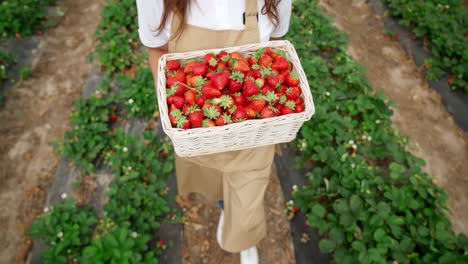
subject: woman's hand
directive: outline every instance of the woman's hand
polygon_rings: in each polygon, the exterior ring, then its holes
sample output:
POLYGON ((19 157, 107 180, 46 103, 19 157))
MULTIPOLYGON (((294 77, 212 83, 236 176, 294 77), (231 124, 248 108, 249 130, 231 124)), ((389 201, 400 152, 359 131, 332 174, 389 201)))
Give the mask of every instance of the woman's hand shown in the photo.
POLYGON ((158 64, 160 57, 168 52, 168 44, 165 45, 157 48, 148 48, 148 53, 149 61, 153 75, 155 87, 157 88, 158 76, 158 64))

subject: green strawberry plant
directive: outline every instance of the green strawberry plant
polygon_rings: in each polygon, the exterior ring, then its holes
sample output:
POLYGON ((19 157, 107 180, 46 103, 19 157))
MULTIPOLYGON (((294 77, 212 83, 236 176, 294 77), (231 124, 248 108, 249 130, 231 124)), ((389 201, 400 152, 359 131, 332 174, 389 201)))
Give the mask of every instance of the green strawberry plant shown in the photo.
POLYGON ((55 142, 55 147, 67 158, 75 165, 79 167, 84 173, 94 172, 94 167, 93 163, 99 156, 109 145, 110 141, 107 135, 109 128, 110 118, 113 114, 115 102, 115 98, 109 92, 109 82, 104 82, 98 90, 88 98, 76 100, 75 105, 71 115, 71 130, 66 132, 64 137, 64 141, 60 143, 55 142))
POLYGON ((96 236, 92 239, 91 244, 84 249, 82 257, 78 262, 79 263, 99 264, 110 263, 158 263, 153 252, 147 252, 148 246, 151 236, 147 234, 140 234, 131 230, 128 223, 114 226, 102 233, 96 236))
POLYGON ((426 61, 427 75, 429 79, 438 79, 446 73, 449 75, 448 83, 453 89, 457 88, 461 88, 468 92, 468 42, 466 29, 468 28, 468 12, 461 0, 446 0, 442 1, 438 0, 417 1, 407 0, 385 0, 388 6, 391 14, 399 18, 399 23, 406 27, 410 27, 416 37, 426 39, 430 41, 431 58, 426 61))
POLYGON ((102 12, 102 19, 96 31, 95 36, 99 43, 96 49, 96 53, 100 63, 108 73, 114 73, 130 67, 134 64, 142 61, 143 57, 140 58, 135 54, 140 45, 138 38, 138 34, 137 11, 135 1, 129 0, 118 1, 114 0, 107 0, 102 12))
POLYGON ((17 1, 5 0, 0 3, 0 37, 11 37, 15 36, 20 39, 24 35, 30 35, 43 28, 47 20, 47 8, 55 2, 55 0, 23 0, 17 1))
POLYGON ((117 76, 119 83, 122 87, 119 92, 118 97, 125 104, 127 111, 127 115, 130 117, 137 117, 147 119, 153 119, 158 112, 158 108, 152 72, 150 68, 141 66, 138 70, 134 78, 127 75, 121 74, 117 76))
POLYGON ((0 49, 0 83, 6 80, 7 80, 7 73, 8 69, 11 65, 15 63, 15 59, 13 55, 7 51, 0 49))
POLYGON ((300 154, 297 160, 299 165, 310 164, 313 168, 305 174, 309 179, 309 184, 294 191, 295 202, 306 215, 308 224, 317 229, 323 237, 319 245, 323 252, 333 253, 333 263, 386 263, 396 261, 400 263, 462 263, 468 261, 468 241, 465 235, 455 235, 448 220, 447 195, 443 190, 433 184, 430 176, 421 170, 425 163, 405 150, 409 141, 392 128, 391 119, 392 111, 387 107, 392 104, 383 94, 373 90, 365 76, 364 69, 346 54, 346 42, 323 42, 323 40, 341 35, 320 12, 316 0, 312 6, 309 1, 295 1, 289 35, 297 50, 310 84, 316 108, 314 117, 303 125, 295 143, 300 154), (321 31, 325 27, 329 31, 321 31))
POLYGON ((47 263, 66 263, 79 256, 83 248, 89 244, 93 229, 97 221, 97 214, 88 206, 77 206, 73 199, 66 199, 66 200, 52 207, 44 209, 45 213, 35 220, 30 227, 30 235, 34 238, 42 239, 44 243, 51 247, 41 253, 42 259, 47 263))

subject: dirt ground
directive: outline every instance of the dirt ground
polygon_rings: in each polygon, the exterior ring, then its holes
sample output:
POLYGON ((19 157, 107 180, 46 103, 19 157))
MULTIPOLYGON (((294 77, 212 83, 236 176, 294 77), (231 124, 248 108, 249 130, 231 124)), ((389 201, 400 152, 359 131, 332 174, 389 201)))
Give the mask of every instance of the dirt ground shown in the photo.
MULTIPOLYGON (((220 213, 220 209, 215 205, 209 203, 199 195, 191 194, 187 197, 182 197, 178 201, 180 206, 186 209, 185 213, 186 221, 184 228, 183 264, 196 264, 200 263, 207 264, 236 264, 240 263, 239 254, 232 254, 221 249, 216 240, 216 232, 220 213)), ((294 250, 292 242, 290 226, 288 221, 284 212, 284 207, 285 203, 278 177, 275 170, 270 179, 265 196, 265 209, 267 221, 267 236, 259 243, 258 248, 260 263, 269 264, 273 263, 278 264, 290 264, 295 263, 294 250)))
POLYGON ((389 98, 397 103, 392 120, 396 128, 404 135, 410 138, 412 143, 410 150, 415 155, 424 159, 427 163, 425 170, 434 177, 434 181, 448 192, 449 198, 449 206, 452 211, 451 221, 456 232, 468 233, 468 137, 454 122, 451 116, 447 113, 437 92, 430 87, 416 65, 407 55, 400 45, 394 40, 386 36, 381 20, 372 11, 365 0, 340 1, 336 0, 322 0, 320 4, 321 8, 335 19, 335 24, 349 35, 350 46, 349 51, 351 55, 368 69, 367 75, 373 87, 384 92, 389 98))
POLYGON ((86 59, 86 55, 95 47, 93 34, 100 19, 101 1, 85 0, 64 0, 61 7, 65 15, 56 27, 47 31, 41 41, 38 54, 33 61, 31 79, 18 83, 9 93, 4 107, 0 111, 0 209, 0 263, 24 263, 32 242, 24 235, 35 216, 42 212, 48 189, 53 179, 58 162, 59 156, 53 153, 53 148, 49 143, 54 140, 61 140, 69 124, 69 113, 75 99, 80 97, 91 65, 86 59))

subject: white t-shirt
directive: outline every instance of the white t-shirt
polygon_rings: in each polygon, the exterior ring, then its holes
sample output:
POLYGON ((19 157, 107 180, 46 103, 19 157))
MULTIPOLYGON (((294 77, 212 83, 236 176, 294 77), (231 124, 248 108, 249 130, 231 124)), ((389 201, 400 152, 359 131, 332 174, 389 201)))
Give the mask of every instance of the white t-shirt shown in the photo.
MULTIPOLYGON (((243 14, 245 11, 245 0, 192 0, 191 8, 187 15, 187 20, 188 24, 213 30, 242 30, 246 27, 243 23, 243 14)), ((139 31, 139 36, 143 44, 148 47, 159 47, 169 42, 170 37, 172 17, 169 18, 163 31, 158 35, 159 31, 156 31, 162 19, 163 5, 163 0, 137 0, 139 31)), ((273 24, 269 19, 267 15, 263 15, 261 11, 264 5, 264 0, 257 0, 259 32, 261 42, 267 41, 272 37, 283 37, 288 31, 291 13, 292 0, 281 0, 277 7, 278 11, 279 23, 276 29, 273 24)))

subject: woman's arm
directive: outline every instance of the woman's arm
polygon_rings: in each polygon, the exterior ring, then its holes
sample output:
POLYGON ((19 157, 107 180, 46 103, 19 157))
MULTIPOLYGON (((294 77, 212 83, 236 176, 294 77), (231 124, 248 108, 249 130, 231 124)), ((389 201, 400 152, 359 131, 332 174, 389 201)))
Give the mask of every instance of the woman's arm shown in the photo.
POLYGON ((158 73, 158 62, 161 56, 167 53, 168 51, 168 44, 165 45, 157 48, 148 48, 148 53, 149 61, 154 79, 155 87, 157 87, 158 73))

